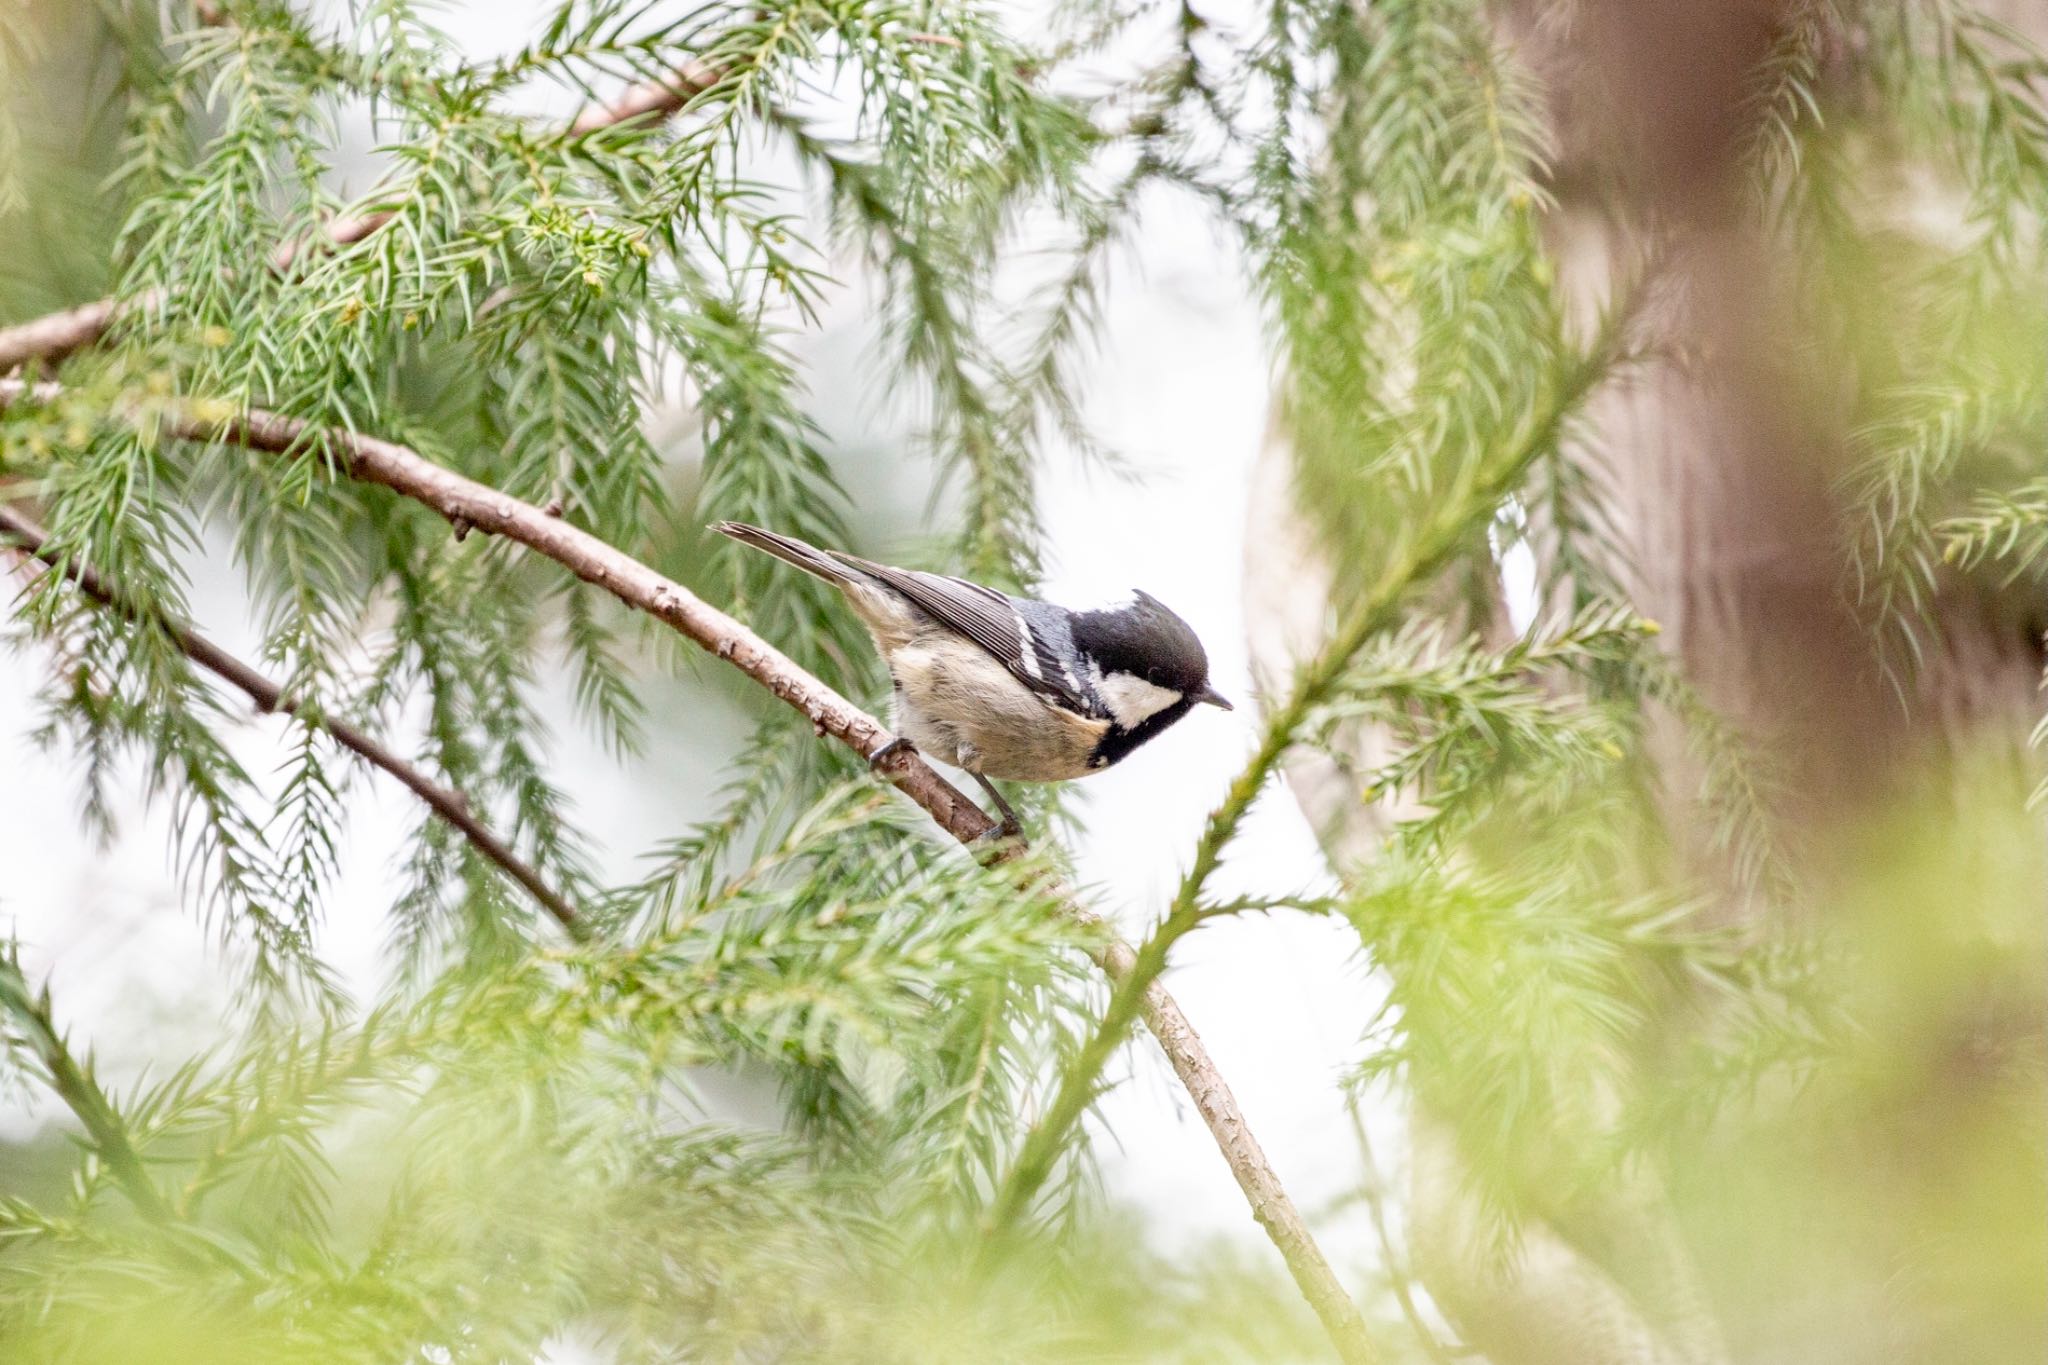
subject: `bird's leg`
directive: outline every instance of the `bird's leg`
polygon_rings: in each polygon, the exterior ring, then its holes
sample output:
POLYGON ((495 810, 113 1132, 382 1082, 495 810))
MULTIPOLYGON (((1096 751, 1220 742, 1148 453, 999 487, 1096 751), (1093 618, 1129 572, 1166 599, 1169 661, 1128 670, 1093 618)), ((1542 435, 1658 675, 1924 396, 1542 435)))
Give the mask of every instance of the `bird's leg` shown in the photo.
POLYGON ((1018 815, 994 785, 979 773, 971 773, 975 780, 1002 813, 1002 821, 993 834, 993 838, 1006 839, 1019 837, 1024 831, 1018 815))
POLYGON ((906 737, 899 735, 880 745, 867 755, 867 761, 871 767, 878 767, 889 758, 900 752, 914 754, 918 751, 912 741, 906 737))

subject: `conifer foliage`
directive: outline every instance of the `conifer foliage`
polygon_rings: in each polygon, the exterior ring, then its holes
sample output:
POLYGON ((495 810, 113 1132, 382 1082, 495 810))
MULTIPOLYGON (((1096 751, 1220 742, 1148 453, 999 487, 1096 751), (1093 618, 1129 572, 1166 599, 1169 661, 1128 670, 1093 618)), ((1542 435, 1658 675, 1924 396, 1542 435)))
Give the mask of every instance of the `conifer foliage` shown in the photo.
MULTIPOLYGON (((1186 4, 1076 3, 1036 17, 972 0, 568 0, 495 56, 466 51, 429 0, 103 0, 0 22, 0 531, 7 639, 41 670, 37 736, 75 771, 86 838, 105 837, 138 785, 169 824, 179 901, 208 931, 238 1004, 216 1045, 116 1087, 19 943, 0 954, 0 1074, 61 1101, 78 1141, 58 1181, 0 1171, 0 1355, 25 1361, 531 1360, 568 1342, 616 1360, 1446 1360, 1464 1326, 1418 1244, 1482 1277, 1516 1263, 1536 1226, 1617 1238, 1611 1191, 1685 1237, 1724 1325, 1759 1302, 1708 1186, 1753 1214, 1796 1190, 1825 1228, 1881 1162, 1816 1158, 1834 1133, 1914 1091, 1941 1032, 1886 1042, 1885 1021, 1996 985, 1941 1167, 1965 1193, 1900 1252, 1989 1352, 2028 1339, 2042 1231, 2005 1211, 2039 1199, 2041 939, 2036 818, 2005 792, 2027 746, 1971 731, 1947 757, 1974 777, 1940 814, 1978 856, 1902 835, 1847 880, 1804 866, 1772 746, 1712 710, 1646 615, 1586 441, 1590 407, 1645 366, 1688 363, 1638 319, 1657 291, 1663 223, 1627 221, 1637 253, 1591 316, 1557 279, 1559 82, 1515 34, 1569 32, 1586 0, 1262 0, 1226 17, 1186 4), (872 313, 871 387, 908 412, 949 531, 914 549, 933 567, 1021 590, 1042 572, 1037 473, 1055 445, 1096 455, 1079 384, 1113 261, 1157 210, 1208 215, 1262 306, 1304 538, 1334 571, 1320 645, 1266 688, 1245 766, 1186 844, 1185 875, 1136 948, 1116 941, 1062 863, 1058 797, 1037 808, 1031 848, 961 847, 988 824, 915 757, 868 770, 887 679, 831 590, 695 529, 731 517, 858 549, 862 522, 795 343, 851 295, 872 313), (1371 1254, 1330 1257, 1317 1239, 1342 1212, 1297 1208, 1161 980, 1177 943, 1223 916, 1331 916, 1388 992, 1344 1085, 1359 1105, 1411 1104, 1445 1130, 1470 1218, 1445 1240, 1392 1200, 1362 1143, 1354 1184, 1379 1236, 1371 1254), (1278 1255, 1164 1254, 1110 1213, 1082 1124, 1144 1022, 1159 1038, 1278 1255), (622 856, 567 796, 542 701, 559 680, 604 748, 630 760, 684 701, 753 727, 706 819, 618 879, 622 856), (1251 810, 1307 755, 1387 815, 1370 850, 1331 834, 1327 866, 1257 868, 1258 895, 1216 889, 1251 810), (346 822, 361 783, 395 781, 420 798, 391 904, 336 904, 346 822), (260 629, 260 656, 236 660, 199 628, 198 570, 226 561, 260 629), (389 977, 365 999, 326 948, 337 916, 384 925, 389 977), (334 174, 365 117, 380 149, 370 184, 334 174), (1534 564, 1531 621, 1503 632, 1516 557, 1534 564), (282 734, 282 768, 251 772, 237 736, 282 734), (1971 906, 1937 932, 1917 911, 1960 886, 1971 906), (773 1111, 707 1099, 737 1085, 773 1111)), ((1967 5, 1787 0, 1737 124, 1747 228, 1782 245, 1801 338, 1778 360, 1848 434, 1839 590, 1873 626, 1873 665, 1909 696, 1964 594, 2038 643, 2044 492, 2048 58, 1967 5)), ((1848 1257, 1815 1275, 1837 1289, 1871 1268, 1848 1257)))

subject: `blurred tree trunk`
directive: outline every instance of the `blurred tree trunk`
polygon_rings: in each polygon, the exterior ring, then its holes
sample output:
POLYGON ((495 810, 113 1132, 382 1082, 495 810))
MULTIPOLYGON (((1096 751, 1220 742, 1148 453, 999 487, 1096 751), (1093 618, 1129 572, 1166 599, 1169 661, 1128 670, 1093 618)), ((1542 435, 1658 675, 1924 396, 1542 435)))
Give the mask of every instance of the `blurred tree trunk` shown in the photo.
MULTIPOLYGON (((1559 148, 1548 242, 1570 310, 1587 328, 1638 269, 1651 223, 1661 248, 1639 323, 1653 358, 1595 394, 1571 455, 1590 475, 1616 554, 1606 567, 1662 630, 1661 642, 1699 696, 1776 761, 1782 797, 1772 815, 1791 850, 1802 905, 1824 905, 1854 878, 1859 822, 1914 790, 1934 820, 1956 817, 1943 784, 1983 780, 1982 766, 1954 767, 1967 753, 2019 753, 2037 712, 2043 661, 2038 604, 1952 581, 1939 586, 1926 653, 1901 695, 1882 676, 1872 627, 1849 599, 1839 481, 1850 452, 1842 395, 1797 391, 1783 362, 1802 321, 1787 314, 1780 246, 1762 234, 1741 187, 1745 103, 1757 65, 1802 10, 1801 0, 1589 0, 1512 6, 1502 30, 1547 82, 1559 148)), ((1769 1311, 1688 1248, 1688 1223, 1649 1179, 1606 1192, 1598 1206, 1530 1218, 1512 1258, 1496 1256, 1465 1193, 1456 1138, 1440 1116, 1417 1114, 1413 1126, 1413 1246, 1422 1280, 1469 1343, 1502 1365, 1908 1358, 1923 1329, 1882 1283, 1868 1285, 1868 1301, 1801 1302, 1794 1284, 1769 1311), (1734 1318, 1710 1307, 1742 1301, 1734 1318)), ((1305 652, 1322 621, 1317 587, 1330 581, 1292 502, 1284 432, 1269 443, 1253 495, 1247 573, 1253 656, 1264 677, 1305 652)), ((1290 788, 1336 858, 1366 857, 1395 810, 1366 803, 1334 762, 1307 754, 1289 764, 1290 788)), ((1675 741, 1658 759, 1679 855, 1726 889, 1715 912, 1725 919, 1775 912, 1738 892, 1687 800, 1699 777, 1675 741)), ((2012 2, 2001 16, 2038 39, 2048 32, 2048 6, 2012 2)), ((1945 1000, 1918 1027, 1965 1034, 1982 1024, 1945 1000)), ((1856 33, 1829 31, 1827 62, 1852 66, 1856 33)), ((2009 804, 2024 794, 2019 762, 1996 767, 2009 804)), ((1500 614, 1476 621, 1452 616, 1453 627, 1497 636, 1500 614)), ((1368 766, 1384 736, 1357 737, 1368 766)), ((1767 1277, 1773 1262, 1763 1255, 1742 1273, 1767 1277)), ((1905 1234, 1881 1255, 1910 1259, 1905 1234)))
MULTIPOLYGON (((1663 642, 1705 700, 1787 763, 1785 825, 1824 840, 1829 825, 1885 795, 1893 764, 2001 726, 2022 737, 2031 722, 2043 655, 2033 608, 1946 582, 1932 614, 1939 627, 1904 696, 1888 689, 1877 665, 1876 623, 1861 617, 1845 595, 1844 512, 1837 490, 1849 448, 1838 394, 1796 391, 1785 378, 1803 320, 1789 315, 1780 244, 1760 236, 1739 184, 1744 105, 1756 67, 1808 0, 1739 0, 1722 6, 1582 4, 1569 35, 1536 21, 1518 35, 1558 90, 1559 204, 1549 235, 1569 302, 1588 322, 1631 265, 1627 250, 1647 222, 1662 224, 1666 245, 1644 325, 1659 358, 1592 399, 1582 461, 1597 474, 1602 509, 1622 552, 1612 568, 1638 605, 1664 627, 1663 642)), ((2041 7, 2012 5, 2008 18, 2048 33, 2041 7)), ((1847 65, 1855 33, 1832 34, 1833 61, 1847 65)))

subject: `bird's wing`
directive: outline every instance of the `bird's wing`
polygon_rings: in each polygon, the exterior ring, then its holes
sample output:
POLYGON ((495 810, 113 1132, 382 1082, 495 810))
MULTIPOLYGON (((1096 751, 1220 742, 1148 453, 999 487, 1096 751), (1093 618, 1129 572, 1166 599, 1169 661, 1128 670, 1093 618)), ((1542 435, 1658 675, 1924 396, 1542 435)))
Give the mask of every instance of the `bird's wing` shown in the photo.
POLYGON ((1043 622, 1036 629, 1012 599, 999 591, 958 578, 893 567, 844 557, 901 594, 940 623, 978 644, 1028 687, 1083 715, 1094 715, 1099 707, 1067 669, 1056 642, 1047 639, 1043 622))

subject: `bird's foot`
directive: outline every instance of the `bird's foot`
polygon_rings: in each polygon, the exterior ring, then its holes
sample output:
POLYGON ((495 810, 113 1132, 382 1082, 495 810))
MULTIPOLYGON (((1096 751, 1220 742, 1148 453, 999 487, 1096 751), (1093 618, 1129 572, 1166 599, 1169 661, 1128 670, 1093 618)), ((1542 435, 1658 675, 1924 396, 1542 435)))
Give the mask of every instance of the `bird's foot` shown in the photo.
POLYGON ((914 743, 906 737, 896 736, 880 745, 867 755, 867 761, 871 768, 878 767, 891 757, 898 753, 916 754, 918 752, 914 743))
POLYGON ((1021 843, 1024 832, 1021 825, 1013 820, 1005 819, 971 840, 969 847, 976 851, 995 850, 1008 845, 1021 843))
POLYGON ((976 847, 991 846, 1022 839, 1025 833, 1022 823, 1014 813, 1005 813, 996 824, 971 840, 976 847))
POLYGON ((1020 818, 1000 792, 988 779, 978 773, 971 774, 1000 811, 1001 819, 995 828, 976 838, 975 844, 997 844, 1022 838, 1024 831, 1020 818))

